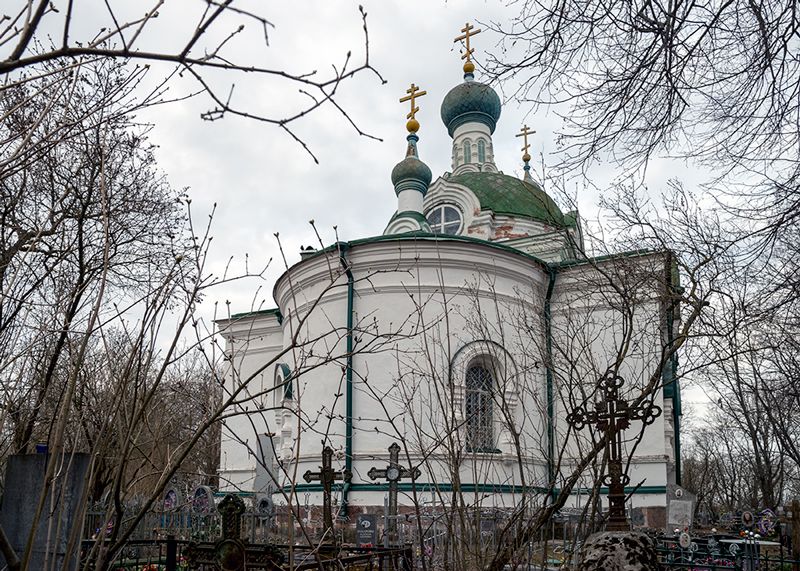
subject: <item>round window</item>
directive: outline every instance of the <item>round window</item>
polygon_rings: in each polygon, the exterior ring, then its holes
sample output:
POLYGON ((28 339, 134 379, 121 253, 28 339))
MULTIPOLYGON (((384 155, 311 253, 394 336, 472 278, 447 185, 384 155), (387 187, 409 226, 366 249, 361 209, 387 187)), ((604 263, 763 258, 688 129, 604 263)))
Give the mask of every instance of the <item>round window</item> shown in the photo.
POLYGON ((455 207, 448 205, 441 205, 435 207, 427 213, 427 220, 433 232, 441 234, 454 235, 458 234, 461 228, 462 220, 460 211, 455 207))

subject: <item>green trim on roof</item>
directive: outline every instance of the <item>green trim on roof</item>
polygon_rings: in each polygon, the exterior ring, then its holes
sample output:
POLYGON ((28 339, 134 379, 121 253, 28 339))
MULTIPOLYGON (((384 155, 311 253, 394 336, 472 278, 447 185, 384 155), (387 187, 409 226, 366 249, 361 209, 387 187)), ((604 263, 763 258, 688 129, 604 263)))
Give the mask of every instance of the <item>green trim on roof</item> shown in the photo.
POLYGON ((604 261, 622 258, 642 257, 667 252, 647 249, 640 249, 634 250, 580 259, 565 260, 560 262, 553 262, 552 265, 561 268, 599 263, 604 261))
MULTIPOLYGON (((503 251, 528 259, 546 268, 550 265, 540 258, 499 242, 493 242, 469 236, 439 234, 419 231, 396 234, 384 235, 342 242, 351 247, 387 241, 450 242, 460 242, 476 244, 503 251)), ((329 253, 337 249, 337 244, 335 243, 330 246, 320 250, 294 264, 290 269, 298 265, 325 253, 329 253)))
MULTIPOLYGON (((462 484, 458 487, 462 493, 523 493, 527 492, 546 493, 548 488, 536 486, 519 486, 504 484, 462 484)), ((415 484, 408 482, 398 482, 397 487, 398 491, 409 492, 415 489, 419 493, 438 491, 444 493, 451 493, 455 490, 451 483, 436 483, 419 482, 415 484)), ((390 490, 388 483, 352 483, 349 490, 365 492, 371 491, 382 492, 390 490)), ((324 487, 320 484, 295 484, 294 489, 299 492, 322 492, 324 487)), ((332 484, 332 490, 341 492, 342 484, 332 484)), ((288 485, 282 488, 285 493, 291 493, 292 486, 288 485)))
POLYGON ((425 227, 429 226, 427 219, 424 214, 414 211, 404 211, 402 212, 396 212, 392 217, 387 225, 387 227, 399 218, 410 218, 414 220, 425 227))
POLYGON ((449 177, 448 182, 461 185, 470 189, 478 199, 481 205, 481 209, 491 211, 497 214, 516 216, 538 220, 552 226, 563 227, 574 225, 574 219, 566 219, 557 205, 538 185, 526 182, 517 178, 499 173, 485 172, 469 172, 449 177))
POLYGON ((279 324, 281 324, 283 320, 283 316, 279 308, 275 308, 246 312, 242 312, 231 315, 229 319, 238 319, 257 316, 266 315, 274 315, 276 318, 279 324))

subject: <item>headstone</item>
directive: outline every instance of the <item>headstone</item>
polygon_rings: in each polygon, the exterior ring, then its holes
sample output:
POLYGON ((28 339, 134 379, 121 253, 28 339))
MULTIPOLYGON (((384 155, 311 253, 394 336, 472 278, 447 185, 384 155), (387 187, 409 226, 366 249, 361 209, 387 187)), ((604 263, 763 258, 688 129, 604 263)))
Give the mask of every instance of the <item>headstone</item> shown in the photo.
POLYGON ((692 528, 694 508, 696 499, 695 495, 676 485, 669 485, 667 488, 667 521, 666 532, 673 532, 675 528, 681 531, 692 528))
POLYGON ((267 434, 260 434, 258 437, 258 450, 256 451, 258 459, 256 466, 253 490, 257 495, 264 494, 271 494, 274 490, 275 486, 274 484, 275 480, 273 476, 275 473, 275 451, 273 445, 272 437, 267 434))
POLYGON ((578 571, 658 571, 659 565, 655 542, 646 534, 639 532, 602 532, 591 535, 587 540, 581 550, 578 571))
MULTIPOLYGON (((84 479, 90 463, 90 454, 74 454, 63 457, 63 465, 56 471, 59 475, 55 481, 55 493, 49 493, 34 536, 32 553, 28 569, 44 569, 46 559, 49 567, 54 560, 56 569, 75 569, 77 565, 77 545, 73 553, 67 553, 69 538, 73 526, 82 524, 82 505, 85 501, 84 479), (48 533, 52 534, 48 542, 48 533)), ((11 455, 7 462, 4 494, 0 511, 0 522, 17 554, 22 554, 32 528, 36 508, 42 491, 47 461, 59 461, 51 455, 45 454, 11 455)), ((0 562, 6 563, 0 554, 0 562)))
POLYGON ((164 511, 173 511, 178 510, 181 506, 182 502, 181 495, 178 489, 174 488, 170 488, 164 493, 163 500, 163 507, 164 511))
POLYGON ((323 541, 327 543, 331 543, 335 542, 333 520, 331 511, 332 503, 332 486, 335 481, 340 480, 344 482, 349 482, 352 477, 350 470, 346 468, 340 471, 332 469, 333 449, 329 446, 325 446, 322 453, 322 464, 319 471, 315 472, 308 470, 303 475, 304 480, 308 483, 315 481, 319 481, 323 487, 323 541))
POLYGON ((213 492, 208 486, 198 486, 195 490, 192 499, 192 511, 197 514, 204 515, 208 515, 214 513, 216 510, 216 506, 214 501, 213 492))
POLYGON ((359 547, 372 547, 377 546, 377 516, 373 514, 360 514, 357 516, 356 531, 356 542, 359 547))
POLYGON ((256 496, 255 509, 256 512, 262 520, 270 519, 275 516, 275 506, 271 495, 256 496))

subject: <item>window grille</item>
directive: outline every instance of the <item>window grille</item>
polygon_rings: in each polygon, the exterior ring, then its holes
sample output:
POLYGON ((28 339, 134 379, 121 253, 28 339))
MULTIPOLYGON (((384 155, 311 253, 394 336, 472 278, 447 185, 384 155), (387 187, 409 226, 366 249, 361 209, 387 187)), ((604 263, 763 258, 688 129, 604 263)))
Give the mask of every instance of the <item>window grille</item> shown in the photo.
POLYGON ((466 445, 469 452, 495 452, 496 448, 494 440, 493 413, 493 402, 494 380, 491 371, 480 365, 474 365, 467 370, 465 382, 465 389, 466 445))

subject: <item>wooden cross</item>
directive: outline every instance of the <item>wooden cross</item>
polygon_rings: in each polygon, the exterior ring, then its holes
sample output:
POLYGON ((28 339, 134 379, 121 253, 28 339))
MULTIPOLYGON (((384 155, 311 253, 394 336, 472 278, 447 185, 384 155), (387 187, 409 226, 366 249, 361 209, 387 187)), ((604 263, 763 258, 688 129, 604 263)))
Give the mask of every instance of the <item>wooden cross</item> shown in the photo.
POLYGON ((523 153, 523 159, 526 163, 530 160, 530 156, 528 150, 530 146, 528 142, 528 135, 531 135, 537 132, 534 130, 530 130, 526 124, 522 129, 520 133, 515 136, 524 138, 524 145, 522 149, 523 153), (529 157, 526 159, 525 157, 529 157))
POLYGON ((626 531, 630 530, 625 511, 625 487, 630 481, 630 477, 623 472, 622 447, 622 431, 628 428, 632 420, 640 420, 645 425, 651 425, 663 410, 651 400, 642 401, 635 407, 630 407, 629 403, 618 395, 624 381, 619 375, 608 372, 597 386, 602 396, 596 403, 594 411, 588 411, 582 405, 573 410, 567 417, 566 421, 578 431, 589 424, 596 424, 599 430, 606 433, 606 449, 608 453, 608 473, 603 478, 602 483, 609 488, 609 517, 605 528, 610 531, 626 531))
POLYGON ((389 526, 388 533, 390 544, 395 546, 397 537, 397 502, 398 484, 399 480, 409 478, 413 481, 420 477, 421 471, 417 468, 409 469, 399 464, 399 455, 400 447, 397 443, 393 443, 389 448, 390 458, 388 466, 384 469, 371 468, 368 473, 369 479, 374 480, 380 478, 388 480, 389 484, 389 526))
POLYGON ((405 93, 409 94, 398 101, 402 103, 410 100, 411 110, 407 115, 407 119, 411 120, 415 120, 415 115, 419 110, 419 108, 415 106, 415 99, 422 96, 426 95, 426 91, 419 91, 419 88, 413 82, 410 87, 405 93))
POLYGON ((323 489, 323 511, 324 537, 326 541, 331 541, 335 538, 333 534, 334 530, 331 510, 332 506, 331 498, 332 494, 332 484, 337 480, 350 481, 352 476, 349 470, 336 471, 332 467, 333 450, 330 446, 326 446, 323 450, 322 455, 322 465, 318 472, 306 471, 303 477, 306 482, 310 483, 315 480, 321 482, 323 489))
POLYGON ((475 29, 471 24, 467 22, 464 28, 461 29, 462 35, 455 38, 454 43, 463 40, 465 41, 465 52, 462 54, 461 59, 465 59, 465 71, 469 71, 466 68, 467 64, 471 64, 471 56, 475 49, 470 47, 470 37, 476 35, 481 32, 481 29, 475 29))

